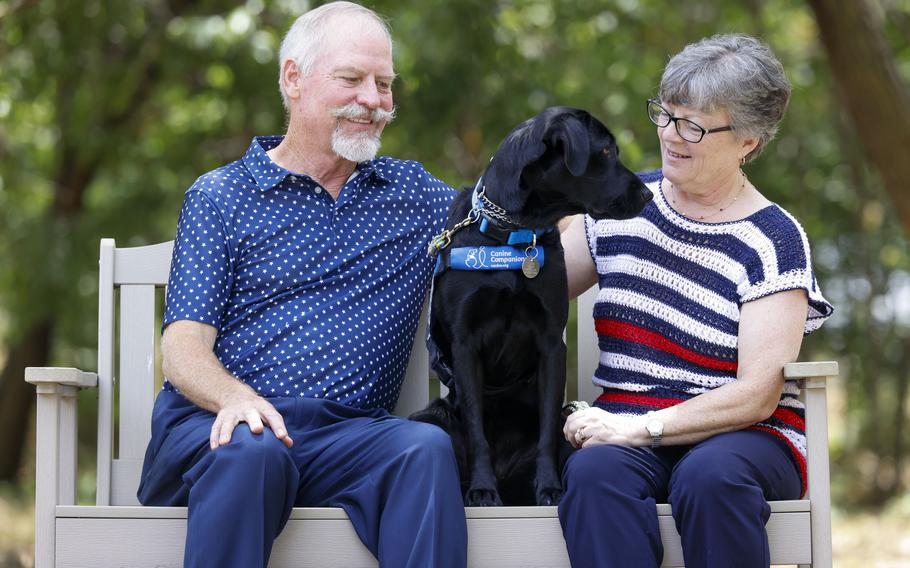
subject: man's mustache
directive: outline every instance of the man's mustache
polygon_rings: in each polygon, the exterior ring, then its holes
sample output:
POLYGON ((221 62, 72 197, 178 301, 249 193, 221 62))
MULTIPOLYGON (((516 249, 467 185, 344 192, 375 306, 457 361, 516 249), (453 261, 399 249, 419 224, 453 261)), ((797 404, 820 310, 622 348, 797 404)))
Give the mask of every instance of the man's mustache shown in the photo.
POLYGON ((396 110, 394 107, 391 111, 387 111, 381 108, 377 108, 372 110, 362 105, 355 103, 351 103, 346 105, 332 109, 331 114, 336 118, 369 120, 376 124, 388 123, 394 120, 396 110))

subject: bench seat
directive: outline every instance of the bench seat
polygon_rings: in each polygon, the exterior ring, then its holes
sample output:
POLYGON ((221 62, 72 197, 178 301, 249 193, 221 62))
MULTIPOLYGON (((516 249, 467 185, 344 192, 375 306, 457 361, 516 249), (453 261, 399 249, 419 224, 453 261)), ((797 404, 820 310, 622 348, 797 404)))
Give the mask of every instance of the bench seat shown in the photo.
MULTIPOLYGON (((179 567, 182 563, 187 511, 185 507, 97 506, 56 506, 58 566, 129 566, 134 568, 179 567)), ((473 568, 540 568, 568 567, 569 563, 555 507, 509 507, 475 508, 466 508, 469 534, 469 565, 473 568)), ((344 511, 337 508, 295 508, 285 529, 276 543, 270 564, 272 568, 326 568, 377 567, 377 562, 357 537, 344 511)), ((776 543, 772 553, 772 563, 791 562, 810 563, 808 541, 810 533, 809 500, 771 502, 772 515, 767 525, 768 537, 776 543)), ((669 504, 659 504, 657 508, 665 551, 664 566, 682 566, 682 553, 669 504)))

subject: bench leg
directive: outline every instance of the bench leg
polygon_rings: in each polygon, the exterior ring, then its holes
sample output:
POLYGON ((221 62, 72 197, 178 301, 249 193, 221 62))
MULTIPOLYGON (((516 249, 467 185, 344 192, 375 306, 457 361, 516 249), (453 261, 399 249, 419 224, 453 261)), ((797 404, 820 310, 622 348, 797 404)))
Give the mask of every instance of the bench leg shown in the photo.
POLYGON ((830 486, 826 389, 826 378, 810 378, 805 383, 806 405, 806 422, 808 453, 808 494, 811 504, 811 516, 812 566, 816 568, 832 568, 832 553, 830 486))
POLYGON ((36 470, 41 473, 36 480, 35 529, 35 568, 53 568, 55 561, 55 511, 58 495, 58 466, 60 410, 58 389, 57 385, 38 385, 37 390, 36 438, 36 470))

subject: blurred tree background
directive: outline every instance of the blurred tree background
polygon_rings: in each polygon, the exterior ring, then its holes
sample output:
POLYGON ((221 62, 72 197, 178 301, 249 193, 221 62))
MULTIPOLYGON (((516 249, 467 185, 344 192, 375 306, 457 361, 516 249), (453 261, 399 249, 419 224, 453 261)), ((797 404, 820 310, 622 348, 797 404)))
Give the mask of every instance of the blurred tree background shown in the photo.
MULTIPOLYGON (((510 127, 550 105, 570 105, 591 110, 616 133, 625 164, 636 171, 659 167, 658 141, 645 113, 645 98, 655 95, 664 63, 687 43, 715 33, 744 32, 763 38, 782 60, 795 90, 777 141, 746 171, 757 187, 800 219, 811 238, 819 281, 837 313, 821 330, 806 340, 801 359, 839 359, 845 387, 843 429, 832 450, 835 502, 844 507, 878 507, 910 488, 907 388, 910 377, 910 193, 905 192, 910 166, 910 0, 691 0, 685 3, 651 0, 369 0, 364 2, 389 18, 395 39, 397 121, 384 134, 383 153, 420 160, 435 174, 456 187, 472 183, 510 127)), ((300 0, 145 0, 141 2, 0 0, 0 419, 0 479, 24 489, 32 483, 33 389, 22 381, 24 366, 45 364, 95 369, 98 239, 113 236, 120 247, 172 240, 184 191, 199 174, 242 156, 253 135, 283 132, 285 118, 277 88, 277 48, 294 17, 317 3, 300 0)), ((82 398, 82 465, 92 465, 94 395, 82 398)))

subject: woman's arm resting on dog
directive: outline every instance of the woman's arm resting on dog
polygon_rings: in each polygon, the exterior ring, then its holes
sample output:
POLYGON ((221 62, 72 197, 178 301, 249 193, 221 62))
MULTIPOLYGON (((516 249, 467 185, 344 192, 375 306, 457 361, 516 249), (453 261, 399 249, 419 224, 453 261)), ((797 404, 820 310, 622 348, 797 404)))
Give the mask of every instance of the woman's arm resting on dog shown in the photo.
POLYGON ((806 294, 803 290, 789 290, 743 304, 739 326, 738 365, 737 380, 697 396, 680 404, 652 413, 648 418, 613 415, 597 408, 576 412, 567 419, 564 433, 571 443, 576 444, 575 433, 582 426, 587 439, 581 447, 607 443, 635 446, 651 445, 645 425, 651 418, 664 422, 662 444, 667 445, 692 444, 720 433, 739 430, 768 418, 777 407, 783 386, 783 366, 797 358, 802 340, 808 302, 806 294))
POLYGON ((558 223, 560 228, 568 281, 569 299, 575 298, 597 283, 596 267, 590 253, 584 226, 584 215, 578 215, 571 217, 565 218, 558 223))
POLYGON ((294 444, 289 436, 282 417, 268 401, 258 395, 254 390, 231 375, 212 352, 218 332, 213 326, 193 321, 181 320, 172 323, 165 329, 162 339, 163 371, 168 380, 189 400, 198 406, 217 414, 210 436, 210 447, 214 449, 229 442, 234 428, 241 422, 246 422, 253 433, 262 433, 265 423, 288 448, 294 444))

